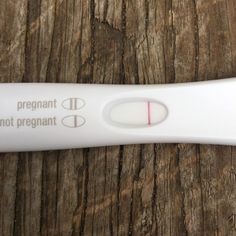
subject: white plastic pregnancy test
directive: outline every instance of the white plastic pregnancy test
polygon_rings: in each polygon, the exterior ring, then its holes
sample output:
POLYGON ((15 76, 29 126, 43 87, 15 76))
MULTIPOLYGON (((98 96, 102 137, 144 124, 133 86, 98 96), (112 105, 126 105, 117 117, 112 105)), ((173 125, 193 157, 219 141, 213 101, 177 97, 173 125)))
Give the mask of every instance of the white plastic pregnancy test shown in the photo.
POLYGON ((236 79, 223 80, 166 85, 101 85, 79 84, 0 84, 0 152, 62 149, 101 146, 146 143, 198 143, 236 145, 236 79))

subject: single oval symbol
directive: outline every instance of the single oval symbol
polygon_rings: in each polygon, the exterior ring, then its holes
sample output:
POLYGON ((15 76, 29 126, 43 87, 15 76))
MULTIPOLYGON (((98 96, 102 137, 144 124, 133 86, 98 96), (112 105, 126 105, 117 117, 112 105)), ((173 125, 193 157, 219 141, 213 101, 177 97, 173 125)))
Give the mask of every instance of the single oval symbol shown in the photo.
POLYGON ((72 115, 70 116, 64 117, 62 120, 62 124, 67 127, 70 128, 76 128, 80 127, 84 125, 86 121, 85 120, 82 116, 72 115))
POLYGON ((79 98, 67 98, 69 99, 65 99, 62 103, 63 108, 69 110, 78 110, 85 106, 85 103, 83 99, 79 98))

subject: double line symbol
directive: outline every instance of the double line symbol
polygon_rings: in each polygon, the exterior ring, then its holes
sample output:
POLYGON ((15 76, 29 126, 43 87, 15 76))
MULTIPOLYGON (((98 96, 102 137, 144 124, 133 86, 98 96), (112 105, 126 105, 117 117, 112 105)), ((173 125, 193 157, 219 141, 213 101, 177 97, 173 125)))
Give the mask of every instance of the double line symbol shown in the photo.
POLYGON ((78 110, 85 106, 85 103, 83 99, 79 98, 69 98, 65 100, 62 103, 63 108, 69 110, 78 110))

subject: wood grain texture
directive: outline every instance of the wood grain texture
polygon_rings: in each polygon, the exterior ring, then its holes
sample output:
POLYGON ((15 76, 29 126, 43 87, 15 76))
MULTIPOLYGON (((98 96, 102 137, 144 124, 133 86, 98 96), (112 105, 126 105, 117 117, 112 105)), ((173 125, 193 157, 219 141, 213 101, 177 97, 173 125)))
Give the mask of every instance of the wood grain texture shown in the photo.
MULTIPOLYGON (((171 235, 210 235, 236 235, 236 149, 232 147, 200 145, 170 144, 172 145, 149 144, 59 151, 12 154, 0 154, 0 236, 15 235, 66 235, 171 235)), ((0 82, 46 82, 136 84, 176 83, 189 81, 208 80, 236 76, 236 0, 0 0, 0 82)))

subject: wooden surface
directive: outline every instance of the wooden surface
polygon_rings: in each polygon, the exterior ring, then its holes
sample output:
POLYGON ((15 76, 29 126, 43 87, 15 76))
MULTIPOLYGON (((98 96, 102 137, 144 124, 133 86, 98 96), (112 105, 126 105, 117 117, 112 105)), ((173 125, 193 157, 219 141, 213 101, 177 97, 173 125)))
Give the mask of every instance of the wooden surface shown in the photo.
MULTIPOLYGON (((15 235, 103 235, 179 235, 236 235, 236 148, 219 146, 173 144, 169 145, 151 144, 119 147, 107 147, 76 150, 13 154, 0 154, 0 236, 15 235)), ((236 76, 236 0, 0 0, 0 82, 54 82, 152 84, 207 80, 236 76)))

